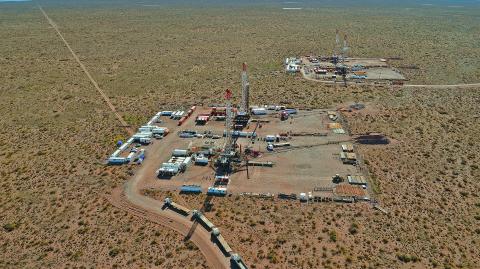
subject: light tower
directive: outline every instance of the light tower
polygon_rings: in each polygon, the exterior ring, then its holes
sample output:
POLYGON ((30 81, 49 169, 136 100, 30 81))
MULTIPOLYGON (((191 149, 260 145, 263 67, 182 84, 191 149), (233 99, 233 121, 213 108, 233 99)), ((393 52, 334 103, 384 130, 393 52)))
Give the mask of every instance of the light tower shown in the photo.
POLYGON ((248 109, 249 111, 249 85, 247 71, 247 64, 245 63, 243 63, 242 74, 241 73, 242 87, 242 97, 241 112, 249 114, 248 109))

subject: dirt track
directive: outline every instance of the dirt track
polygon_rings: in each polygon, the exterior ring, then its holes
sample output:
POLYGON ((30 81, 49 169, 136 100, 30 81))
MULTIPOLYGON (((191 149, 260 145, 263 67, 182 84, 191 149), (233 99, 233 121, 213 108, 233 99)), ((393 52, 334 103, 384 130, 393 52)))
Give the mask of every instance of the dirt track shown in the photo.
POLYGON ((456 88, 461 89, 463 88, 480 87, 480 83, 475 83, 473 84, 461 84, 443 85, 403 85, 404 87, 417 88, 434 88, 439 89, 456 88))
POLYGON ((37 6, 52 27, 57 33, 64 43, 78 64, 94 86, 95 88, 102 97, 123 127, 125 128, 129 135, 133 135, 134 133, 133 131, 125 121, 121 115, 119 114, 114 106, 111 102, 109 98, 99 86, 88 70, 83 63, 82 63, 77 55, 70 46, 66 40, 63 35, 59 30, 56 24, 48 15, 41 6, 37 6))
MULTIPOLYGON (((110 200, 112 204, 133 214, 172 229, 185 236, 187 235, 194 224, 189 217, 184 217, 167 209, 162 210, 163 202, 144 196, 140 193, 146 183, 146 178, 151 177, 149 173, 159 167, 163 160, 157 156, 168 156, 170 155, 171 143, 176 139, 175 134, 175 130, 171 129, 171 133, 161 140, 157 140, 149 147, 148 156, 156 156, 157 158, 147 158, 133 177, 124 184, 123 189, 116 189, 110 200)), ((197 226, 190 239, 200 250, 204 256, 210 268, 230 268, 229 260, 211 240, 210 233, 200 226, 197 226)), ((185 123, 184 127, 193 124, 194 119, 191 117, 185 123)))
MULTIPOLYGON (((126 182, 123 189, 115 189, 112 196, 108 198, 112 204, 117 207, 128 211, 136 216, 144 218, 172 229, 186 237, 194 223, 187 217, 181 216, 167 209, 162 209, 163 203, 148 197, 141 195, 141 181, 148 165, 144 165, 134 177, 126 182)), ((204 256, 210 268, 229 268, 229 261, 219 249, 211 240, 210 233, 201 227, 197 227, 189 238, 200 250, 204 256)), ((38 7, 43 15, 62 40, 78 64, 107 104, 118 120, 130 135, 133 135, 133 131, 118 112, 108 97, 100 87, 68 43, 53 20, 47 14, 40 5, 38 7)), ((156 149, 155 153, 160 153, 164 148, 161 143, 156 149)), ((172 139, 173 134, 164 139, 172 139)))

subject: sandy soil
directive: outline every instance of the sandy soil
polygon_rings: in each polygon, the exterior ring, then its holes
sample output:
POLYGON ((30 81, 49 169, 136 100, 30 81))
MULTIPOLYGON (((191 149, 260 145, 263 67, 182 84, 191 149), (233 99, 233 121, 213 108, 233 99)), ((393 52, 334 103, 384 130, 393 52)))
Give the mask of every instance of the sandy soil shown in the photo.
MULTIPOLYGON (((132 9, 44 8, 60 28, 76 53, 128 124, 137 127, 159 110, 197 103, 217 103, 226 87, 235 87, 234 102, 238 101, 240 64, 246 60, 251 67, 250 76, 253 103, 281 103, 292 106, 323 108, 354 101, 373 104, 376 113, 360 113, 347 118, 353 132, 380 131, 399 142, 388 146, 367 146, 359 148, 368 163, 381 203, 390 213, 386 215, 365 205, 318 204, 307 207, 297 203, 261 201, 246 198, 215 200, 215 211, 208 216, 226 231, 226 238, 244 258, 250 267, 266 268, 477 268, 479 263, 480 219, 478 152, 479 86, 452 90, 447 87, 401 88, 352 86, 348 89, 315 83, 280 73, 282 58, 331 49, 331 37, 337 27, 348 29, 357 56, 374 57, 382 55, 403 57, 399 65, 418 64, 419 70, 404 70, 407 77, 418 77, 414 84, 454 84, 479 81, 477 40, 478 10, 404 9, 371 10, 361 9, 348 11, 348 20, 338 20, 338 10, 303 11, 305 16, 265 9, 246 10, 208 9, 197 10, 148 8, 132 9), (306 41, 298 48, 298 38, 306 41), (317 30, 322 19, 322 32, 317 30)), ((10 5, 1 8, 0 52, 0 188, 0 268, 114 267, 129 268, 204 268, 208 265, 196 246, 184 242, 182 236, 129 212, 116 209, 107 199, 110 193, 134 175, 137 167, 105 167, 102 163, 119 140, 128 136, 41 13, 35 8, 17 8, 10 5)), ((193 208, 202 197, 185 199, 193 208)), ((159 199, 166 194, 151 194, 159 199)))

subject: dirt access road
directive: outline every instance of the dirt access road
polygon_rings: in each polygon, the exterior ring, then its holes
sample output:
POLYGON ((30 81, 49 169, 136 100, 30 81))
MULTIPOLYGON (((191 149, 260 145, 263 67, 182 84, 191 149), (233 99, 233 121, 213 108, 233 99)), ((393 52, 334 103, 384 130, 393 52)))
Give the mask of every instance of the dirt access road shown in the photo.
MULTIPOLYGON (((462 89, 480 87, 480 83, 473 83, 469 84, 442 84, 438 85, 428 84, 405 84, 398 87, 415 88, 419 88, 440 89, 462 89)), ((301 73, 303 78, 310 81, 327 84, 334 84, 343 85, 344 81, 340 78, 335 82, 333 81, 317 80, 309 77, 305 74, 303 69, 301 69, 300 73, 301 73)), ((347 81, 347 84, 355 84, 357 83, 351 81, 347 81)), ((368 84, 368 82, 365 82, 361 84, 368 84)), ((375 84, 370 83, 370 85, 376 86, 375 85, 375 84)))
MULTIPOLYGON (((192 234, 190 231, 194 223, 187 217, 181 216, 167 209, 162 209, 163 203, 148 197, 144 196, 140 193, 141 189, 141 183, 146 171, 152 171, 147 169, 156 163, 146 161, 142 167, 134 177, 126 182, 123 189, 118 189, 114 190, 113 195, 108 198, 113 205, 119 208, 126 210, 135 215, 165 226, 172 229, 185 236, 190 235, 186 240, 191 240, 200 250, 205 257, 210 268, 230 268, 229 259, 225 257, 218 247, 211 241, 210 233, 201 227, 197 227, 192 234)), ((86 67, 80 60, 60 31, 57 25, 48 15, 41 6, 37 6, 48 22, 58 35, 72 55, 75 60, 121 124, 130 135, 133 135, 133 131, 118 112, 106 94, 99 86, 86 67)), ((170 154, 164 145, 169 144, 162 141, 153 144, 150 154, 154 154, 159 157, 166 153, 170 154)), ((167 141, 175 139, 174 134, 171 134, 165 138, 167 141)))
MULTIPOLYGON (((150 173, 160 166, 162 162, 162 156, 171 156, 171 144, 177 139, 176 134, 177 129, 173 129, 169 126, 171 133, 161 140, 155 141, 147 150, 147 157, 140 168, 133 177, 124 184, 123 189, 116 189, 110 200, 114 205, 131 213, 172 229, 186 237, 195 222, 190 220, 190 216, 185 217, 168 209, 162 209, 163 202, 144 196, 141 192, 145 185, 146 178, 151 177, 150 173)), ((197 226, 189 239, 198 247, 204 256, 210 268, 230 268, 230 264, 229 260, 221 251, 214 242, 211 241, 211 234, 200 225, 197 226)), ((193 115, 185 123, 182 129, 192 125, 194 121, 193 115)))

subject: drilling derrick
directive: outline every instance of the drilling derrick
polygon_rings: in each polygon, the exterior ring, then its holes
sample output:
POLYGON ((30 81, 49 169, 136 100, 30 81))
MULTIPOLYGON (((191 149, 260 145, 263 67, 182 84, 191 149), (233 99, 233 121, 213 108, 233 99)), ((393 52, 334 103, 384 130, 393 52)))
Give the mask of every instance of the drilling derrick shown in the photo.
POLYGON ((348 53, 349 49, 347 41, 347 36, 345 33, 342 51, 342 57, 344 61, 348 56, 348 53))
POLYGON ((248 123, 250 118, 249 107, 249 85, 247 71, 247 67, 246 63, 243 63, 243 66, 241 76, 241 83, 242 87, 241 91, 242 97, 240 109, 239 113, 235 116, 234 121, 234 129, 237 130, 241 130, 246 127, 248 123))
POLYGON ((249 106, 249 85, 247 71, 247 64, 245 63, 243 63, 243 68, 241 76, 242 82, 242 99, 241 112, 246 113, 248 114, 249 106))

